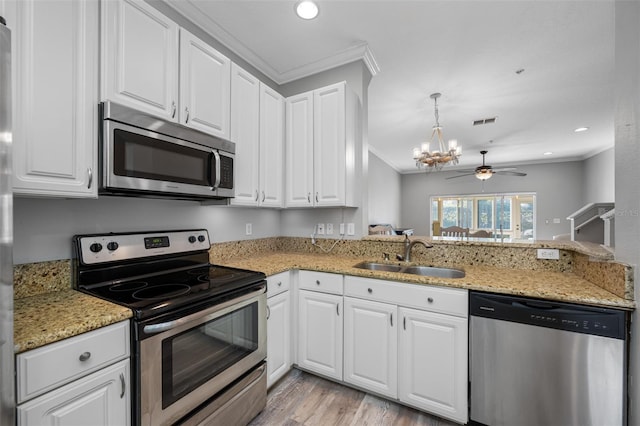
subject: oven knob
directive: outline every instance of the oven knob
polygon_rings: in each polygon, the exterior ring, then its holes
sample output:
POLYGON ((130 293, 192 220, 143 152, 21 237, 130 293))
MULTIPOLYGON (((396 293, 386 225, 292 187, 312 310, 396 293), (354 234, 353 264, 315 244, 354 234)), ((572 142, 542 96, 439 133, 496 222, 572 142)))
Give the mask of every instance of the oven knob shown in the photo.
POLYGON ((188 241, 191 243, 195 243, 196 241, 196 237, 194 236, 189 236, 188 241))
POLYGON ((92 243, 89 248, 91 252, 96 253, 100 252, 101 251, 103 247, 102 246, 100 243, 92 243))
POLYGON ((200 242, 204 242, 205 240, 205 239, 204 235, 199 235, 198 237, 198 241, 200 242))
POLYGON ((111 251, 113 251, 117 250, 119 246, 117 242, 112 241, 107 244, 107 249, 111 251))

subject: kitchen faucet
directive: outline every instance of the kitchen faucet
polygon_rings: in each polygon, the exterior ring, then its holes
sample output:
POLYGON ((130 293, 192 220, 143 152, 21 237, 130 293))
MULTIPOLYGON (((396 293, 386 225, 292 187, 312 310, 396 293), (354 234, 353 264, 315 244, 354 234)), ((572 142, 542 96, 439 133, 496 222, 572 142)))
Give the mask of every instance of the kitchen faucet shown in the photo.
POLYGON ((406 233, 404 243, 405 251, 404 256, 397 254, 396 257, 399 260, 407 262, 411 262, 411 249, 417 244, 422 244, 426 248, 432 248, 432 245, 425 241, 420 239, 416 239, 412 241, 410 240, 408 235, 406 233))

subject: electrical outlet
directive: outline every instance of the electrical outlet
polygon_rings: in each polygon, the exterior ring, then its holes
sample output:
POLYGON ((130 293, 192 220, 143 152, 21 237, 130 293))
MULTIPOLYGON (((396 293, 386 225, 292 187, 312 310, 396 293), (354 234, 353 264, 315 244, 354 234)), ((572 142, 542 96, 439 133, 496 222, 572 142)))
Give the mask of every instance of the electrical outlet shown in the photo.
POLYGON ((543 259, 558 260, 559 258, 559 250, 557 249, 537 249, 537 258, 539 259, 543 259))
POLYGON ((348 223, 347 226, 347 234, 353 236, 351 235, 355 235, 355 227, 354 223, 348 223))
POLYGON ((246 229, 245 227, 246 235, 252 235, 252 224, 250 223, 246 223, 246 229))
POLYGON ((331 223, 327 223, 326 226, 326 234, 329 235, 333 235, 333 224, 331 223))
POLYGON ((345 225, 344 223, 340 223, 339 226, 339 235, 343 236, 345 233, 345 225))
POLYGON ((320 235, 324 235, 325 233, 325 224, 323 223, 319 223, 317 226, 317 234, 320 235))

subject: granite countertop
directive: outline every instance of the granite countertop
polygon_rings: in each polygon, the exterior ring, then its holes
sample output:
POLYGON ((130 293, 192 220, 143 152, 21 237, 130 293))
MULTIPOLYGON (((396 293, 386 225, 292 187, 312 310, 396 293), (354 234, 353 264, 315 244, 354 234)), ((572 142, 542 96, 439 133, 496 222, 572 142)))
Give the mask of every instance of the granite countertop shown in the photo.
POLYGON ((126 308, 85 294, 74 290, 69 289, 21 298, 14 300, 14 343, 15 353, 19 353, 112 324, 132 317, 132 311, 126 308))
POLYGON ((353 265, 368 259, 316 254, 283 253, 275 253, 266 255, 262 255, 226 261, 224 265, 264 272, 267 276, 293 269, 302 269, 406 282, 414 284, 433 285, 541 298, 550 300, 634 310, 636 303, 615 295, 590 282, 571 273, 496 268, 489 266, 463 266, 467 276, 459 279, 428 277, 393 272, 377 271, 354 268, 353 265))

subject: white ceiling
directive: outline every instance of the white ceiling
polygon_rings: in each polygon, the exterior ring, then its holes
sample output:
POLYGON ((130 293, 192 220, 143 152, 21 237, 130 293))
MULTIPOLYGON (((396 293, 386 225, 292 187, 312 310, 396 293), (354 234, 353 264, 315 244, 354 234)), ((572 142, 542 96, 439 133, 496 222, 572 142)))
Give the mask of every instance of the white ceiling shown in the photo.
POLYGON ((488 149, 487 164, 504 165, 584 159, 613 146, 614 0, 511 1, 351 0, 319 0, 320 14, 315 20, 305 21, 294 16, 294 0, 165 0, 180 12, 275 81, 281 83, 364 57, 373 71, 380 67, 369 87, 369 143, 371 150, 402 173, 416 171, 411 150, 429 138, 434 121, 433 102, 428 95, 440 91, 439 113, 445 139, 457 139, 463 150, 460 167, 469 168, 481 163, 480 149, 488 149), (497 116, 495 124, 473 127, 473 120, 497 116), (574 133, 574 128, 588 126, 588 132, 574 133), (553 156, 542 156, 545 151, 553 151, 553 156))

